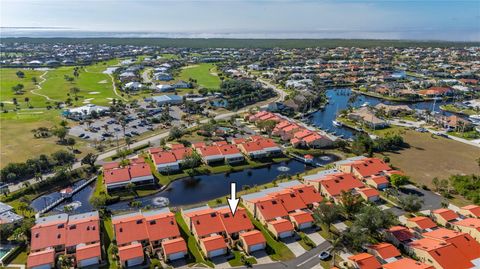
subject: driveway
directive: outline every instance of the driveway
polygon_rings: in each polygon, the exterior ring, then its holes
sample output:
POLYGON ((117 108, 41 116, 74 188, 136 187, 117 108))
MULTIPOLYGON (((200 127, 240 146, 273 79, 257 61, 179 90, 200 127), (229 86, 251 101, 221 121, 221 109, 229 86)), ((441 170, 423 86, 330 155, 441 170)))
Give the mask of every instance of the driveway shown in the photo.
POLYGON ((257 264, 264 264, 271 263, 273 262, 266 252, 265 250, 259 250, 261 251, 256 251, 252 253, 251 252, 251 256, 255 258, 257 260, 257 264))
POLYGON ((231 268, 231 265, 229 264, 227 258, 229 257, 224 255, 225 256, 221 256, 213 258, 210 260, 215 264, 215 268, 231 268))
POLYGON ((317 229, 310 229, 304 231, 304 232, 310 240, 311 239, 317 246, 319 245, 326 241, 316 230, 317 229))
POLYGON ((294 236, 284 239, 282 239, 282 242, 292 251, 296 258, 297 257, 298 257, 306 252, 306 250, 302 247, 298 241, 296 241, 296 236, 294 236))
POLYGON ((344 222, 340 222, 333 224, 333 225, 337 230, 341 232, 345 231, 348 227, 344 222))

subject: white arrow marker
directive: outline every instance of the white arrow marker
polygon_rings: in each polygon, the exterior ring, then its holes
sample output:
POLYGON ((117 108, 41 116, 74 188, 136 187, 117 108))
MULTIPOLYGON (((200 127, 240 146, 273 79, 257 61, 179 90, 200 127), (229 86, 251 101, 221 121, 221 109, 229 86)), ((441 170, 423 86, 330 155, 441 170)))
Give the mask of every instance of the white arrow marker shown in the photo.
POLYGON ((229 206, 233 216, 234 216, 238 206, 239 200, 240 199, 236 198, 236 184, 235 182, 231 182, 231 191, 230 198, 227 199, 229 206))

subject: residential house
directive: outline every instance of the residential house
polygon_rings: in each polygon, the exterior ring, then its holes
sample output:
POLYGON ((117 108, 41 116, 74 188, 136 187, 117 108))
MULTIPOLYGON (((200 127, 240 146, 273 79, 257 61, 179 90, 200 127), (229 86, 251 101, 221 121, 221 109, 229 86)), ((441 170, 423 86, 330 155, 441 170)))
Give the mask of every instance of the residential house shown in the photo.
POLYGON ((469 234, 479 242, 480 242, 480 219, 476 218, 469 218, 461 220, 451 223, 454 228, 455 229, 463 232, 469 234))
POLYGON ((103 175, 103 179, 108 191, 109 190, 126 187, 130 183, 137 185, 153 184, 156 181, 152 173, 149 165, 144 162, 139 162, 119 168, 118 163, 113 163, 104 165, 103 175), (114 166, 117 165, 117 167, 114 166))
POLYGON ((338 172, 327 174, 322 174, 317 177, 311 178, 304 178, 306 184, 314 186, 318 192, 319 191, 324 197, 339 203, 338 199, 343 192, 351 192, 356 193, 356 190, 364 187, 364 184, 355 178, 352 174, 348 173, 338 172))
POLYGON ((30 253, 27 259, 27 268, 51 268, 55 263, 55 259, 61 255, 67 255, 75 257, 76 267, 84 267, 92 265, 98 265, 102 259, 100 244, 100 219, 97 211, 73 215, 61 214, 42 217, 37 219, 34 226, 31 229, 31 235, 30 253))
POLYGON ((358 269, 381 269, 382 267, 378 260, 372 255, 368 253, 361 253, 348 257, 348 264, 352 267, 358 269))
POLYGON ((379 129, 384 128, 388 126, 388 124, 385 120, 378 118, 375 114, 370 108, 366 107, 361 107, 348 114, 347 117, 352 120, 355 121, 362 123, 370 128, 375 129, 379 129))
POLYGON ((240 234, 240 239, 241 245, 245 251, 249 255, 253 252, 265 249, 266 247, 266 240, 262 233, 257 230, 253 230, 248 232, 244 232, 240 234))
POLYGON ((391 227, 385 231, 385 236, 388 241, 393 243, 396 247, 405 246, 409 243, 416 239, 414 235, 412 230, 406 227, 402 226, 395 226, 391 227))
POLYGON ((404 258, 393 262, 385 264, 381 267, 384 269, 430 269, 434 269, 436 268, 432 266, 409 258, 404 258))
POLYGON ((393 262, 398 260, 401 259, 401 254, 399 250, 393 245, 389 243, 382 242, 377 244, 371 245, 367 247, 368 252, 376 257, 376 259, 380 261, 383 264, 393 262))
POLYGON ((375 202, 379 200, 380 198, 380 194, 378 190, 373 188, 367 187, 362 187, 364 188, 359 188, 357 189, 357 193, 366 201, 371 202, 375 202))
POLYGON ((431 218, 437 223, 443 226, 448 227, 447 224, 448 224, 453 221, 456 221, 460 219, 460 217, 457 213, 450 209, 444 208, 443 208, 431 211, 431 218))
POLYGON ((467 217, 480 218, 480 206, 478 205, 466 205, 468 206, 461 207, 459 211, 460 214, 467 217))
POLYGON ((424 232, 428 232, 438 228, 436 224, 430 218, 423 216, 418 216, 407 219, 406 226, 412 229, 418 233, 419 234, 423 233, 424 232))
POLYGON ((225 158, 224 156, 218 147, 214 145, 206 145, 206 146, 198 148, 196 148, 197 153, 200 155, 204 163, 208 165, 215 163, 224 162, 225 158))

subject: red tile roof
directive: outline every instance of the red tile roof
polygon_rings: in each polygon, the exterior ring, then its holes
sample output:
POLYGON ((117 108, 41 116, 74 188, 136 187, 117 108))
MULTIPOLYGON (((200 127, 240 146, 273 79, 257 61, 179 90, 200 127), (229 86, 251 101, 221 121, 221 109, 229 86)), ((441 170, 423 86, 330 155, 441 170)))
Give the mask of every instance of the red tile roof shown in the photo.
POLYGON ((420 229, 427 229, 437 227, 437 226, 430 218, 422 216, 418 216, 408 219, 407 221, 415 223, 420 229))
POLYGON ((223 237, 219 235, 214 235, 216 236, 211 236, 204 238, 200 240, 205 247, 206 251, 211 251, 220 249, 227 248, 225 241, 223 237))
POLYGON ((121 247, 118 248, 118 255, 121 262, 125 262, 125 261, 140 257, 144 257, 144 253, 142 245, 139 243, 133 243, 133 244, 121 247))
POLYGON ((113 168, 118 168, 120 167, 120 163, 118 162, 111 162, 107 163, 104 163, 102 166, 104 170, 115 169, 113 168))
POLYGON ((295 186, 290 189, 292 189, 298 194, 305 204, 310 205, 316 203, 320 203, 323 199, 323 197, 318 193, 313 185, 306 185, 302 184, 302 185, 295 186))
POLYGON ((289 215, 290 219, 292 219, 299 224, 309 223, 314 221, 312 214, 304 211, 297 211, 299 212, 290 213, 289 215))
POLYGON ((131 180, 130 179, 129 169, 125 167, 123 168, 113 169, 105 171, 104 172, 104 182, 107 184, 117 183, 127 181, 131 180))
POLYGON ((479 231, 480 231, 480 219, 476 218, 469 218, 465 219, 455 222, 455 225, 466 227, 473 228, 479 231))
POLYGON ((245 243, 249 246, 257 245, 258 244, 265 243, 266 241, 266 240, 261 232, 257 230, 253 230, 253 231, 241 233, 240 236, 240 237, 244 239, 245 243))
POLYGON ((216 233, 220 233, 225 231, 221 220, 218 213, 214 212, 210 213, 192 216, 191 218, 191 222, 193 226, 195 229, 197 236, 201 237, 216 233))
POLYGON ((375 176, 370 179, 375 182, 378 185, 384 184, 388 184, 389 183, 388 179, 384 176, 375 176))
POLYGON ((354 262, 358 265, 359 269, 380 269, 381 265, 376 259, 373 255, 366 253, 362 253, 348 257, 348 259, 354 262))
POLYGON ((275 193, 269 194, 273 197, 274 197, 279 200, 287 211, 288 212, 294 211, 296 210, 303 209, 307 208, 307 206, 299 196, 293 191, 289 190, 286 190, 279 193, 275 193))
POLYGON ((435 269, 433 266, 425 264, 409 258, 405 258, 386 264, 383 265, 383 269, 435 269))
POLYGON ((148 235, 149 241, 155 241, 180 236, 180 234, 174 214, 170 212, 166 213, 158 214, 154 215, 145 217, 145 223, 148 235))
POLYGON ((468 205, 461 208, 462 209, 466 210, 470 212, 475 216, 478 217, 480 217, 480 206, 478 205, 468 205))
POLYGON ((380 257, 385 260, 386 259, 394 257, 401 256, 401 254, 399 250, 396 247, 389 243, 379 243, 368 247, 371 249, 377 252, 380 257))
POLYGON ((450 209, 442 208, 440 209, 439 209, 432 211, 433 214, 441 216, 444 220, 449 221, 459 218, 459 215, 452 210, 450 209))
POLYGON ((66 247, 73 246, 82 243, 91 243, 100 241, 100 232, 99 219, 97 215, 95 217, 79 219, 79 220, 73 222, 69 221, 67 227, 66 241, 65 243, 66 247))
POLYGON ((218 155, 222 155, 222 153, 217 146, 211 145, 213 146, 206 146, 201 148, 197 148, 197 152, 200 153, 198 154, 204 157, 214 156, 218 155))
POLYGON ((219 150, 223 156, 224 155, 241 154, 239 149, 234 145, 221 145, 223 146, 218 146, 219 150))
POLYGON ((187 252, 187 246, 185 240, 182 238, 178 238, 174 239, 168 240, 162 242, 162 247, 164 251, 165 254, 168 255, 180 252, 187 252))
POLYGON ((177 161, 177 159, 173 153, 171 152, 159 152, 155 154, 152 154, 152 158, 155 164, 160 164, 173 163, 177 161))
POLYGON ((247 214, 246 209, 239 207, 236 212, 234 217, 232 215, 230 209, 227 207, 217 211, 222 221, 224 227, 228 234, 239 233, 237 232, 252 230, 254 227, 252 223, 247 214))
POLYGON ((127 168, 129 168, 130 177, 132 178, 148 176, 152 176, 152 173, 149 165, 145 164, 134 164, 136 165, 131 165, 127 168))
POLYGON ((364 187, 364 184, 355 178, 352 174, 346 173, 339 173, 335 174, 329 175, 319 180, 319 181, 322 186, 330 195, 335 196, 340 195, 342 191, 348 192, 356 188, 364 187))
POLYGON ((177 149, 182 149, 186 147, 182 144, 178 143, 171 143, 168 145, 170 149, 174 150, 177 149))
POLYGON ((140 241, 148 239, 148 233, 146 227, 144 223, 145 221, 143 215, 139 214, 135 214, 137 215, 115 218, 117 219, 111 220, 114 227, 116 242, 117 240, 117 244, 121 245, 133 242, 134 241, 140 241))
POLYGON ((28 255, 27 262, 27 267, 30 268, 42 265, 51 264, 53 264, 55 260, 55 253, 53 249, 49 249, 43 251, 31 253, 28 255))
POLYGON ((394 226, 387 230, 395 237, 395 238, 401 242, 407 241, 408 240, 414 238, 414 236, 412 232, 406 227, 402 226, 394 226))
POLYGON ((40 250, 49 247, 60 245, 64 245, 66 240, 66 232, 65 228, 66 222, 51 222, 53 223, 39 224, 35 225, 31 230, 31 250, 40 250))
POLYGON ((363 159, 355 162, 351 164, 352 168, 353 169, 357 171, 361 176, 366 177, 367 177, 379 174, 380 172, 385 171, 391 170, 391 167, 383 161, 377 158, 366 158, 368 159, 363 159))
POLYGON ((466 233, 461 232, 447 229, 443 228, 439 228, 439 229, 429 232, 421 234, 426 238, 430 238, 449 243, 453 244, 464 256, 468 258, 468 260, 473 260, 480 257, 480 244, 470 235, 466 233))
POLYGON ((273 226, 273 227, 277 233, 281 233, 294 230, 293 224, 288 220, 284 219, 280 219, 278 220, 270 221, 269 224, 273 226))
POLYGON ((370 198, 371 197, 379 196, 379 193, 377 189, 366 187, 362 187, 364 188, 359 188, 358 191, 359 192, 363 193, 366 197, 370 198))
POLYGON ((259 213, 263 216, 265 220, 269 220, 274 219, 280 217, 284 217, 288 215, 288 213, 282 204, 278 199, 272 199, 274 198, 266 200, 257 202, 256 206, 259 213))
POLYGON ((469 259, 464 256, 453 244, 443 242, 443 241, 427 238, 421 238, 423 239, 415 240, 408 245, 413 248, 428 252, 433 259, 444 269, 463 269, 472 268, 473 266, 469 259))
POLYGON ((175 149, 171 151, 177 160, 184 160, 186 156, 187 156, 191 155, 193 151, 192 148, 184 148, 180 149, 175 149))
POLYGON ((100 243, 96 243, 94 244, 87 245, 81 246, 76 248, 76 259, 79 261, 96 257, 99 257, 101 260, 101 248, 100 243))

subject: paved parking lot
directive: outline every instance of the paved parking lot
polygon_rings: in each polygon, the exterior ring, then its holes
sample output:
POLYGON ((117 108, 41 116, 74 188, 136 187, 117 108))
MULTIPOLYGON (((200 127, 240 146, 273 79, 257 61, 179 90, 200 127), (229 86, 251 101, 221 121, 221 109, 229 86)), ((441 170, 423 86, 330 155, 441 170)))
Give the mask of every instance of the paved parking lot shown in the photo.
POLYGON ((420 196, 420 197, 424 202, 422 207, 421 210, 434 210, 442 207, 441 203, 443 199, 440 195, 438 195, 431 191, 425 190, 424 190, 413 185, 404 185, 400 190, 400 195, 404 195, 411 194, 420 196))
MULTIPOLYGON (((93 120, 91 124, 84 123, 73 127, 68 131, 70 135, 92 141, 94 140, 101 141, 109 139, 115 140, 124 138, 123 127, 117 122, 115 118, 109 117, 108 116, 93 120)), ((149 120, 141 119, 138 113, 132 113, 126 117, 130 119, 126 126, 125 131, 126 136, 134 137, 149 131, 157 130, 162 127, 162 124, 157 124, 149 123, 149 120)), ((169 111, 170 116, 172 116, 174 120, 170 123, 173 125, 179 125, 181 117, 183 113, 179 107, 171 107, 169 111)))

